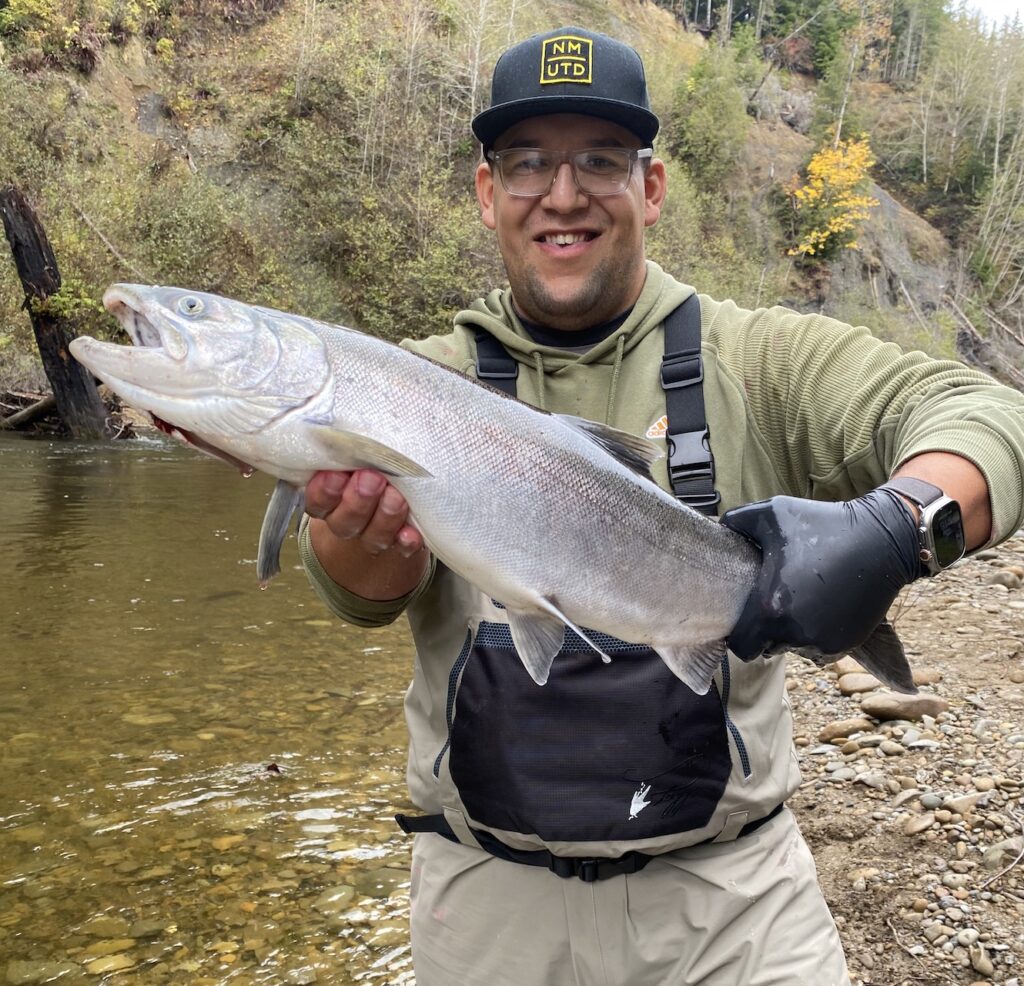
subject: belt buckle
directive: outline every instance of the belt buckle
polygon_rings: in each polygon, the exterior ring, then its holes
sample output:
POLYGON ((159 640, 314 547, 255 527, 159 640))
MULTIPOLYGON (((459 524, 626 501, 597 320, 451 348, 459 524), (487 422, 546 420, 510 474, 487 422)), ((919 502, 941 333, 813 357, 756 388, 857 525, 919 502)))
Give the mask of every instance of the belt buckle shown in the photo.
POLYGON ((576 869, 576 875, 578 879, 585 883, 592 883, 600 880, 600 867, 602 860, 594 858, 586 858, 577 860, 576 869))

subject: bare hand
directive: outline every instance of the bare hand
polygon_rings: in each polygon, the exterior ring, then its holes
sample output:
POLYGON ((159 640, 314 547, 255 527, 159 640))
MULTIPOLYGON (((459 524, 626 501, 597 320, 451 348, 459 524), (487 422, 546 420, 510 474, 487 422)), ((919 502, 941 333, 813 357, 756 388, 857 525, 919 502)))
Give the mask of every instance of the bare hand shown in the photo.
POLYGON ((404 558, 410 558, 422 550, 424 546, 422 534, 408 522, 409 507, 401 493, 382 474, 370 468, 350 472, 321 471, 315 474, 306 486, 306 511, 310 516, 322 519, 331 533, 338 539, 356 542, 367 555, 376 556, 393 549, 404 558))

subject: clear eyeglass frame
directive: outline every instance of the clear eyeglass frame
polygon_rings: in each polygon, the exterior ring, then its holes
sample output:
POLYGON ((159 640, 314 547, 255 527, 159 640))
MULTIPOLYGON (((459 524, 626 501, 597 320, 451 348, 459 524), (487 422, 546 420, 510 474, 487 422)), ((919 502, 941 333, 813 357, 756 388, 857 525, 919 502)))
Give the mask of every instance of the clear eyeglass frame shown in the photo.
POLYGON ((558 153, 542 148, 515 147, 504 150, 487 152, 486 158, 497 172, 503 187, 508 194, 516 197, 533 198, 548 194, 562 165, 568 162, 576 187, 586 195, 612 195, 621 193, 627 188, 637 161, 650 159, 653 155, 653 148, 632 149, 621 147, 598 147, 558 153))

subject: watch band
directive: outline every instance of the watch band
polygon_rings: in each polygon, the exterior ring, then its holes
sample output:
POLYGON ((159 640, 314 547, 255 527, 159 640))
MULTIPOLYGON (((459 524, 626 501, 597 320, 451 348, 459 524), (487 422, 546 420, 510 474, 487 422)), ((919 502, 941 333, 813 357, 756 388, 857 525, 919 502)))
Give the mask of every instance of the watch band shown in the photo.
POLYGON ((882 488, 889 488, 905 496, 922 509, 946 495, 940 488, 923 480, 909 477, 897 477, 889 479, 886 483, 881 484, 882 488))

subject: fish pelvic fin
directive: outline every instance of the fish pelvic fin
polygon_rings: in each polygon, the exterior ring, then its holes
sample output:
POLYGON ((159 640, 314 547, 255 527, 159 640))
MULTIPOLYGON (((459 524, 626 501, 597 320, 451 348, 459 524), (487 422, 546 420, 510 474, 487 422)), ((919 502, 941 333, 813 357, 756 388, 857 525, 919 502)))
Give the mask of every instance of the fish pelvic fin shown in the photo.
POLYGON ((540 604, 562 623, 571 629, 599 655, 604 663, 611 663, 611 658, 592 638, 588 631, 581 628, 561 611, 554 599, 549 597, 541 597, 540 604))
POLYGON ((527 613, 506 608, 506 614, 514 646, 525 668, 538 685, 543 685, 547 682, 554 658, 562 648, 564 637, 564 626, 562 620, 553 615, 533 612, 527 613))
POLYGON ((913 675, 901 641, 890 623, 882 622, 862 644, 850 650, 850 655, 868 671, 890 688, 906 694, 916 694, 918 690, 913 681, 913 675))
POLYGON ((707 693, 716 672, 727 655, 726 645, 724 639, 709 642, 703 645, 657 646, 653 648, 673 673, 688 687, 698 695, 703 695, 707 693))
POLYGON ((371 468, 391 477, 430 477, 431 473, 412 459, 382 443, 368 437, 310 422, 309 426, 310 434, 327 454, 327 458, 320 468, 347 470, 362 468, 371 468))
POLYGON ((257 562, 257 574, 261 588, 265 588, 270 580, 280 572, 280 550, 285 539, 292 516, 304 507, 304 489, 279 479, 271 495, 260 532, 257 562))
POLYGON ((654 462, 663 456, 662 450, 648 440, 611 427, 607 425, 570 415, 558 414, 554 416, 571 428, 582 433, 610 454, 618 461, 641 476, 653 482, 651 471, 654 462))

